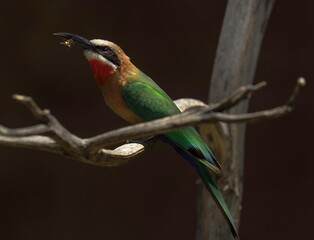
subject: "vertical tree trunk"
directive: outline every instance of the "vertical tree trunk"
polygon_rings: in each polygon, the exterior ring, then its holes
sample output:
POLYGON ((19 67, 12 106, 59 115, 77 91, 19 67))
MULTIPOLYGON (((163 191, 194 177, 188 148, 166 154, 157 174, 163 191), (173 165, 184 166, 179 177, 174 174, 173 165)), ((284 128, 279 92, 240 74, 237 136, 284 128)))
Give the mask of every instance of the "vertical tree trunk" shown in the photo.
MULTIPOLYGON (((230 94, 234 90, 243 85, 253 83, 254 76, 261 44, 270 14, 272 10, 275 0, 229 0, 227 6, 224 18, 214 65, 210 87, 209 98, 209 103, 215 102, 230 94)), ((223 176, 216 180, 235 219, 237 226, 239 226, 241 208, 243 177, 243 165, 245 124, 228 126, 229 132, 229 136, 225 135, 221 135, 222 128, 213 127, 216 131, 210 133, 212 126, 204 126, 199 129, 208 142, 213 142, 214 146, 214 151, 221 162, 223 167, 223 176), (223 141, 218 144, 215 140, 217 133, 223 141)), ((200 185, 198 200, 198 219, 197 240, 223 240, 232 239, 232 236, 225 221, 204 187, 200 185)), ((232 113, 243 113, 247 112, 248 106, 248 101, 239 105, 231 110, 232 113)))

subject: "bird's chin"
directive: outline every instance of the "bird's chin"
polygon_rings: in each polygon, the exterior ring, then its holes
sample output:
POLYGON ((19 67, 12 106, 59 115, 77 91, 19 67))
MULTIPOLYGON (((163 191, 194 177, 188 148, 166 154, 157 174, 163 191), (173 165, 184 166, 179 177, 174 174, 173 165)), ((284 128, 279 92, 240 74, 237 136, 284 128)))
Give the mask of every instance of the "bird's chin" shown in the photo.
POLYGON ((99 85, 102 85, 110 80, 115 75, 116 71, 112 66, 105 63, 98 58, 87 58, 92 70, 94 77, 99 85))

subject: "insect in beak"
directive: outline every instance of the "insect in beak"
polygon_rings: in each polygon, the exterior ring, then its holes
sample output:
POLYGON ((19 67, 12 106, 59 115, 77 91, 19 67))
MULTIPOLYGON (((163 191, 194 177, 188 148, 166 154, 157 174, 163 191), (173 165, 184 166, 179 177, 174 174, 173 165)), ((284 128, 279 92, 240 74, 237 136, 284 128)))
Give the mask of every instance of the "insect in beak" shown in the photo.
POLYGON ((74 45, 74 41, 72 39, 68 39, 66 40, 65 40, 61 42, 60 43, 60 44, 70 48, 74 45))

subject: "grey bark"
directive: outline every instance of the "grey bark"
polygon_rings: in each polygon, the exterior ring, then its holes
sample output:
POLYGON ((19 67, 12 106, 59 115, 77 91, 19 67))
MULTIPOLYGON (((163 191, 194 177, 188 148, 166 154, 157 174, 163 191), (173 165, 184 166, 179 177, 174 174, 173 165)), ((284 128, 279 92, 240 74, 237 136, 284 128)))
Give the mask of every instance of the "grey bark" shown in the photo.
MULTIPOLYGON (((240 86, 253 83, 254 76, 255 72, 261 44, 266 28, 275 0, 229 0, 226 9, 219 41, 211 80, 209 96, 209 103, 216 102, 225 97, 240 86)), ((223 166, 223 176, 216 180, 223 193, 238 226, 240 218, 241 209, 243 178, 243 172, 245 124, 229 125, 229 136, 222 132, 221 127, 214 127, 214 133, 208 134, 214 126, 204 127, 200 129, 203 136, 211 143, 217 134, 226 141, 223 144, 215 142, 213 147, 223 166)), ((200 185, 198 199, 198 217, 197 240, 232 239, 232 237, 226 223, 214 203, 209 196, 203 185, 200 185)), ((248 109, 248 100, 239 104, 234 108, 229 111, 233 114, 246 113, 248 109)))

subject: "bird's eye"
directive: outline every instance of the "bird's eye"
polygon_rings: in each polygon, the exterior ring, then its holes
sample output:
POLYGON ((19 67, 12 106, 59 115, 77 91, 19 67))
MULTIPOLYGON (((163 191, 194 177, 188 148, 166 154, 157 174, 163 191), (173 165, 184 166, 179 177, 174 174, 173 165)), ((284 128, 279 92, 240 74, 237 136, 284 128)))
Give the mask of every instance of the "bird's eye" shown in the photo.
POLYGON ((113 50, 107 46, 96 46, 96 47, 99 51, 106 52, 113 52, 113 50))
POLYGON ((121 62, 120 64, 120 58, 119 60, 118 56, 110 47, 106 46, 98 46, 96 47, 99 52, 99 54, 100 54, 104 57, 109 61, 113 63, 114 65, 119 66, 120 66, 121 62))

